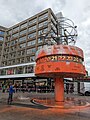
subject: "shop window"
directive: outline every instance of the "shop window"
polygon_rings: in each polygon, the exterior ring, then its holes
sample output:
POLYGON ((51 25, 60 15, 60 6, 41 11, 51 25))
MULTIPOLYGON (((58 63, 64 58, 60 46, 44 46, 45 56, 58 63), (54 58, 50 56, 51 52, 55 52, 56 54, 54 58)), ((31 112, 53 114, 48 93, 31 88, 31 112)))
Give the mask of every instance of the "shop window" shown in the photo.
POLYGON ((33 73, 34 72, 33 69, 34 69, 33 66, 26 66, 25 73, 33 73))
POLYGON ((14 74, 14 70, 12 69, 8 69, 7 71, 7 75, 11 75, 14 74))
POLYGON ((1 75, 6 75, 6 70, 4 69, 2 70, 1 71, 1 75))

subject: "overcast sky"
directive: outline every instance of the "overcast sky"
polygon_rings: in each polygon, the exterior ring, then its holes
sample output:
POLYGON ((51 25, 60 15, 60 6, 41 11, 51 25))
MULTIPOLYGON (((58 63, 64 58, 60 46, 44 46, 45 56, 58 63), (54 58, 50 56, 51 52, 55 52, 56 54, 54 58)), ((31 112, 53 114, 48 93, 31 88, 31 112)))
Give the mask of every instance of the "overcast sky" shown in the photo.
POLYGON ((90 0, 0 0, 0 25, 7 27, 9 27, 30 17, 45 9, 50 8, 52 9, 54 13, 57 13, 61 11, 65 17, 69 18, 74 21, 75 25, 77 25, 78 35, 78 37, 76 45, 81 48, 83 49, 85 58, 85 65, 87 70, 88 70, 90 76, 90 0))

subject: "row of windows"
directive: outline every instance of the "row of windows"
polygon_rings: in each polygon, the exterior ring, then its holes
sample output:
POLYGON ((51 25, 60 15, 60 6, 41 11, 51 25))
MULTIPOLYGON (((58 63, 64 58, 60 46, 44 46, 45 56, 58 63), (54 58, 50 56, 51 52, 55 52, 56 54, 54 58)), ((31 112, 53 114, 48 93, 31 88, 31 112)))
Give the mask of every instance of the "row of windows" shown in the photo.
MULTIPOLYGON (((10 38, 10 36, 7 37, 7 39, 9 42, 11 38, 12 39, 18 37, 19 37, 19 33, 15 33, 17 34, 13 34, 10 38)), ((40 34, 45 33, 48 31, 48 28, 44 28, 46 29, 40 30, 38 31, 38 35, 42 35, 40 34)), ((28 34, 28 39, 31 38, 36 37, 36 32, 33 32, 34 33, 30 33, 28 34)), ((20 35, 26 34, 27 33, 27 29, 25 30, 20 32, 20 35)), ((21 41, 26 39, 26 36, 19 38, 20 40, 18 41, 21 41), (21 40, 21 39, 22 39, 23 40, 21 40)), ((3 40, 3 37, 0 37, 0 40, 3 40)), ((29 32, 30 32, 30 29, 32 30, 31 31, 33 30, 31 28, 30 27, 29 32)))
MULTIPOLYGON (((35 54, 36 50, 36 48, 30 48, 32 49, 28 48, 27 50, 23 49, 25 50, 21 50, 16 52, 16 49, 13 47, 11 47, 10 51, 11 49, 11 53, 9 53, 9 49, 5 49, 4 51, 3 60, 9 59, 13 59, 11 58, 18 56, 16 55, 21 56, 26 54, 29 55, 27 54, 31 55, 29 54, 35 54), (26 52, 25 53, 25 51, 26 51, 26 52), (8 53, 8 54, 7 55, 7 53, 8 53)), ((21 44, 19 47, 21 48, 25 47, 25 44, 21 44)), ((42 46, 38 46, 38 50, 42 48, 42 46)), ((33 43, 28 43, 31 44, 33 43)))
POLYGON ((55 26, 57 23, 55 18, 51 15, 51 20, 54 22, 55 26))
MULTIPOLYGON (((12 46, 16 44, 17 44, 18 40, 20 42, 26 41, 26 36, 22 36, 24 37, 20 37, 19 39, 14 40, 10 42, 5 42, 5 46, 7 47, 12 46)), ((46 28, 43 30, 38 31, 38 35, 42 36, 43 34, 47 33, 47 30, 49 29, 46 28)), ((32 38, 36 37, 36 32, 32 33, 28 35, 28 39, 32 39, 32 38)), ((38 40, 39 42, 37 43, 40 43, 40 37, 38 40)), ((35 41, 33 42, 34 41, 30 42, 35 44, 35 41)), ((31 43, 31 45, 32 45, 32 44, 31 43)))
MULTIPOLYGON (((27 46, 32 46, 36 44, 36 40, 28 41, 26 45, 26 42, 19 44, 18 45, 16 40, 14 41, 13 39, 13 41, 5 43, 5 48, 7 45, 7 47, 12 46, 11 49, 12 47, 14 51, 14 47, 15 49, 18 48, 23 48, 27 46)), ((38 39, 38 43, 42 43, 42 41, 41 37, 39 38, 38 39)), ((25 41, 25 39, 19 39, 19 42, 25 41)), ((9 52, 9 48, 6 48, 5 51, 5 52, 9 52)))
MULTIPOLYGON (((41 14, 38 18, 39 21, 48 17, 48 13, 42 15, 41 14)), ((19 30, 19 26, 16 27, 12 29, 14 30, 12 30, 8 31, 8 34, 12 34, 12 31, 15 32, 19 30)), ((31 25, 37 22, 37 18, 35 18, 29 21, 29 25, 31 25)), ((24 22, 21 26, 20 24, 20 29, 25 28, 23 27, 27 27, 28 23, 27 21, 25 24, 24 22)))
POLYGON ((56 27, 53 23, 52 21, 51 25, 55 32, 57 32, 57 28, 56 27))
POLYGON ((35 60, 35 56, 27 56, 26 58, 22 57, 24 58, 13 59, 8 61, 9 60, 2 62, 3 66, 11 65, 18 64, 26 63, 30 62, 34 62, 35 60))
MULTIPOLYGON (((28 49, 27 48, 26 53, 27 54, 31 54, 36 52, 36 48, 31 48, 33 49, 28 49)), ((25 50, 23 50, 19 52, 20 54, 17 55, 21 55, 25 55, 25 52, 22 51, 26 51, 25 50), (23 54, 22 53, 23 52, 23 54)), ((17 50, 13 47, 10 49, 12 53, 13 52, 17 50)), ((9 49, 5 49, 5 53, 8 53, 9 51, 9 49)))
POLYGON ((5 57, 7 57, 6 61, 5 58, 3 63, 2 61, 3 66, 11 65, 18 64, 22 63, 20 64, 24 63, 28 62, 26 63, 30 62, 34 62, 35 60, 35 56, 28 56, 24 58, 23 56, 23 58, 13 59, 14 58, 13 56, 11 61, 10 59, 8 62, 7 58, 8 60, 8 56, 5 57))
POLYGON ((34 72, 34 66, 30 65, 22 67, 11 68, 0 70, 0 75, 8 75, 19 74, 32 73, 34 72))

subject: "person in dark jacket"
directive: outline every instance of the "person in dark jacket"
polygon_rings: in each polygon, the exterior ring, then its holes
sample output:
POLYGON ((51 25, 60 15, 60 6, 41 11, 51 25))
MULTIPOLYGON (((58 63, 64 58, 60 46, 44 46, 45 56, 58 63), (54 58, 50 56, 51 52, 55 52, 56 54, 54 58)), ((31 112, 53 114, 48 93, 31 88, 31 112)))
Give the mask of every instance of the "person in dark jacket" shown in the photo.
POLYGON ((10 84, 9 91, 8 104, 12 102, 13 100, 14 87, 12 84, 10 84))

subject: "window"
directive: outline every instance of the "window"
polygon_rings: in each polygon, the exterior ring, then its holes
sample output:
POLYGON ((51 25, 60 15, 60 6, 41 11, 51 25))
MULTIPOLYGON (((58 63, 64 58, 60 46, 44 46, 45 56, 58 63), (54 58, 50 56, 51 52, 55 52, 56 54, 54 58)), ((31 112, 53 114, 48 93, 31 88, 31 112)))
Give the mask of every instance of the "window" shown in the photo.
POLYGON ((11 46, 15 44, 15 41, 11 41, 11 46))
POLYGON ((25 50, 21 50, 23 51, 18 51, 18 56, 25 55, 25 50))
POLYGON ((28 49, 27 52, 27 54, 31 54, 31 49, 28 49))
POLYGON ((57 32, 57 28, 56 27, 52 22, 51 25, 55 32, 57 32))
POLYGON ((18 37, 19 33, 16 33, 11 36, 13 37, 18 37))
MULTIPOLYGON (((20 59, 17 59, 17 63, 20 63, 20 59)), ((16 71, 17 71, 17 70, 16 69, 16 71)))
POLYGON ((51 31, 51 35, 54 37, 56 37, 56 33, 52 30, 51 31))
POLYGON ((35 45, 36 41, 37 40, 34 40, 29 42, 28 41, 27 46, 35 45))
POLYGON ((6 49, 6 52, 9 52, 9 49, 6 49))
POLYGON ((18 54, 19 57, 21 55, 21 51, 18 51, 17 55, 18 54))
POLYGON ((8 55, 5 55, 4 58, 7 59, 8 59, 8 55))
POLYGON ((6 70, 4 69, 2 70, 1 71, 1 75, 6 75, 6 70))
POLYGON ((0 35, 4 35, 5 32, 4 31, 0 31, 0 35))
POLYGON ((21 44, 19 46, 20 48, 24 48, 26 45, 26 43, 21 44))
POLYGON ((12 34, 12 30, 10 30, 8 32, 10 36, 12 34))
POLYGON ((38 38, 38 43, 42 43, 42 39, 40 38, 38 38))
POLYGON ((19 30, 19 27, 15 27, 14 29, 13 27, 13 32, 17 32, 15 31, 19 30))
POLYGON ((58 24, 57 23, 54 17, 51 15, 51 18, 54 23, 54 24, 58 24))
POLYGON ((19 42, 21 42, 26 40, 26 36, 19 38, 19 42))
POLYGON ((12 63, 15 64, 15 60, 13 60, 12 63))
POLYGON ((35 56, 31 56, 33 57, 30 57, 30 61, 32 62, 35 61, 35 56))
POLYGON ((0 41, 3 41, 3 37, 0 37, 0 41))
POLYGON ((10 35, 9 37, 7 37, 8 42, 11 38, 10 35))
POLYGON ((43 34, 43 30, 39 30, 38 33, 38 35, 42 35, 43 34))
POLYGON ((0 43, 0 46, 2 46, 2 43, 0 43))
POLYGON ((20 61, 20 63, 24 63, 24 58, 21 58, 20 61))
POLYGON ((34 53, 36 52, 36 48, 33 48, 31 49, 33 54, 34 53))
POLYGON ((30 62, 30 58, 29 55, 26 59, 27 62, 30 62))
POLYGON ((6 60, 4 63, 3 61, 3 65, 6 66, 7 64, 6 60))
POLYGON ((7 70, 7 74, 9 75, 14 74, 14 70, 10 68, 10 69, 7 70))
POLYGON ((48 32, 48 28, 46 28, 42 30, 44 31, 42 32, 47 33, 48 32))
POLYGON ((15 46, 14 46, 12 47, 11 48, 11 52, 16 50, 15 46))
POLYGON ((29 21, 29 25, 36 23, 36 19, 37 21, 36 17, 35 19, 29 21))
POLYGON ((27 27, 27 22, 21 25, 21 29, 25 27, 27 27))
POLYGON ((39 15, 39 20, 41 20, 48 17, 48 13, 46 13, 44 14, 40 16, 39 15))
POLYGON ((15 41, 15 44, 17 44, 18 40, 17 38, 15 41))
POLYGON ((26 65, 25 72, 26 73, 33 73, 34 71, 34 70, 33 66, 28 65, 27 67, 26 65))
POLYGON ((20 35, 25 34, 26 34, 27 30, 27 29, 20 31, 20 35))
POLYGON ((21 53, 21 55, 25 55, 25 50, 22 50, 21 53))
POLYGON ((48 26, 48 21, 44 21, 44 22, 39 23, 39 28, 42 27, 46 26, 47 24, 48 26))
POLYGON ((30 38, 36 37, 36 31, 35 33, 30 34, 29 33, 28 38, 30 38))
POLYGON ((29 28, 29 32, 34 31, 32 30, 36 30, 36 26, 36 25, 29 28))
POLYGON ((44 28, 46 29, 40 30, 38 31, 38 35, 42 36, 43 34, 48 32, 48 28, 44 28))
POLYGON ((43 46, 38 46, 38 50, 40 50, 42 47, 43 46))
POLYGON ((10 46, 10 42, 8 42, 7 44, 8 48, 10 46))
MULTIPOLYGON (((23 67, 17 67, 16 70, 16 72, 14 73, 19 74, 23 74, 23 67)), ((20 63, 20 58, 18 62, 20 63)))
POLYGON ((33 49, 27 49, 27 54, 31 54, 36 52, 36 48, 31 48, 33 49))

